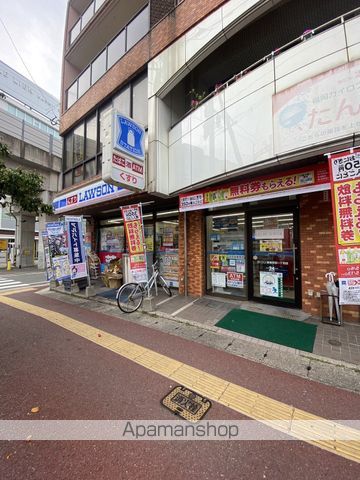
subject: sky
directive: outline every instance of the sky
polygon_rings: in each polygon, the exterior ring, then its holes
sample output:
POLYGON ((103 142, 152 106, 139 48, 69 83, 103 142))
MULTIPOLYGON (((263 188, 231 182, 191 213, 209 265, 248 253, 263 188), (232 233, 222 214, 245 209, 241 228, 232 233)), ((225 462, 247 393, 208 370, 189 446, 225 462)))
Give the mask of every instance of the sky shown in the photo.
MULTIPOLYGON (((65 19, 67 0, 0 0, 0 18, 4 23, 34 80, 36 84, 60 100, 61 69, 65 19)), ((0 23, 0 59, 5 63, 26 77, 32 80, 10 40, 1 22, 0 23)))

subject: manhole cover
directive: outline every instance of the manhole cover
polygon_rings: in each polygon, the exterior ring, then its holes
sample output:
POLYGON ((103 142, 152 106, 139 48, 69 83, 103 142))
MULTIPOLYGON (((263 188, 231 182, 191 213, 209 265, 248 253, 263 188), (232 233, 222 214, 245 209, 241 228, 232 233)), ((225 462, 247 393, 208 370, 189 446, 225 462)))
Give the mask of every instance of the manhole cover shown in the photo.
POLYGON ((167 395, 162 400, 162 404, 172 412, 191 422, 197 422, 204 416, 211 406, 211 402, 198 394, 182 386, 177 386, 167 395))
POLYGON ((332 339, 328 340, 328 343, 333 346, 341 346, 342 344, 341 342, 335 339, 332 339))

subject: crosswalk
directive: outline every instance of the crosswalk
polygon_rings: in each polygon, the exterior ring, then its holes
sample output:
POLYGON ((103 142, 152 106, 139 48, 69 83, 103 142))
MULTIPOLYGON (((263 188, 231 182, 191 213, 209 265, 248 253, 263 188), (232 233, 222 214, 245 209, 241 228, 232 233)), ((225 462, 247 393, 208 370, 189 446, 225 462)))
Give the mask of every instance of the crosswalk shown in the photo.
POLYGON ((38 287, 47 285, 49 284, 45 281, 36 282, 28 283, 23 283, 23 282, 1 276, 0 279, 0 291, 11 289, 19 289, 31 286, 36 286, 38 287))

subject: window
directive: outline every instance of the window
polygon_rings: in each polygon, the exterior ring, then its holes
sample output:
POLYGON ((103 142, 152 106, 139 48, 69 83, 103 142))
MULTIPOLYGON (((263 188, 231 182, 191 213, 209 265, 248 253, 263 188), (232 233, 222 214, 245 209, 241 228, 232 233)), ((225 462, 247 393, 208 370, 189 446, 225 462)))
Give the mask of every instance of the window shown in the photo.
POLYGON ((78 86, 77 81, 68 89, 67 94, 67 108, 68 108, 74 104, 78 97, 77 92, 77 88, 78 86))
POLYGON ((84 29, 93 16, 94 14, 94 2, 92 2, 88 8, 87 8, 82 16, 81 25, 81 29, 84 29))
POLYGON ((64 188, 68 188, 68 187, 72 186, 73 182, 72 181, 72 175, 73 171, 71 169, 71 171, 65 174, 64 175, 64 188))
POLYGON ((149 7, 147 7, 135 17, 132 22, 130 22, 126 29, 127 31, 127 50, 131 49, 149 30, 149 7))
POLYGON ((102 6, 105 1, 106 0, 95 0, 95 12, 102 6))
POLYGON ((136 122, 140 123, 144 126, 147 126, 148 120, 148 97, 147 86, 148 88, 147 79, 146 75, 141 78, 133 83, 133 109, 132 116, 136 122))
POLYGON ((99 148, 101 153, 102 149, 103 139, 104 138, 103 129, 103 121, 104 117, 110 110, 112 106, 111 104, 108 104, 100 110, 99 117, 100 122, 99 120, 100 143, 99 148))
POLYGON ((79 78, 78 81, 78 97, 80 97, 89 89, 90 85, 90 65, 82 74, 79 78))
POLYGON ((81 27, 81 20, 80 18, 73 28, 70 33, 70 43, 71 45, 80 33, 81 27))
POLYGON ((108 61, 108 70, 112 66, 124 55, 125 51, 125 30, 123 30, 109 45, 107 49, 108 61))
POLYGON ((16 108, 12 105, 8 104, 8 112, 14 115, 16 115, 16 108))
POLYGON ((73 156, 74 164, 76 164, 84 160, 84 124, 79 125, 74 131, 73 146, 73 156))
POLYGON ((84 165, 82 164, 80 165, 74 169, 74 184, 81 182, 83 180, 84 172, 84 165))
POLYGON ((106 48, 96 59, 92 64, 92 66, 91 83, 94 84, 106 71, 106 48))
POLYGON ((25 114, 25 120, 28 124, 33 125, 33 117, 30 115, 26 113, 25 114))
POLYGON ((16 109, 16 116, 21 119, 24 120, 25 118, 25 113, 22 111, 18 109, 16 109))
POLYGON ((93 177, 96 175, 96 160, 94 159, 86 163, 85 164, 85 179, 93 177))
POLYGON ((130 116, 130 86, 127 86, 125 89, 120 92, 117 96, 113 98, 113 107, 119 111, 121 113, 122 113, 127 116, 130 116))
POLYGON ((67 170, 73 166, 73 134, 71 133, 65 137, 65 146, 64 150, 65 156, 65 163, 64 161, 65 166, 65 170, 67 170))
POLYGON ((86 123, 86 157, 84 158, 88 159, 91 158, 95 156, 97 152, 97 128, 96 115, 94 115, 94 116, 87 120, 86 123))

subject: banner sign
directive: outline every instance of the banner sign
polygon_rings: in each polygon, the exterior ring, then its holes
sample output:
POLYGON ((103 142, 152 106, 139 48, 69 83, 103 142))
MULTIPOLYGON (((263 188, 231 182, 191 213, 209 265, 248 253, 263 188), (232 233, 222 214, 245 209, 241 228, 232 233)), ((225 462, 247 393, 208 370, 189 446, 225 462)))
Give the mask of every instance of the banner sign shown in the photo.
POLYGON ((82 228, 82 216, 74 217, 70 217, 66 216, 65 221, 67 237, 68 249, 68 255, 71 275, 71 279, 76 279, 80 278, 87 277, 87 264, 85 255, 83 235, 82 228))
POLYGON ((129 191, 122 188, 107 184, 103 181, 99 181, 55 198, 52 205, 55 213, 57 214, 84 207, 85 206, 96 204, 124 196, 129 195, 129 191))
POLYGON ((335 230, 336 255, 338 270, 340 294, 340 304, 360 304, 360 291, 359 287, 360 283, 360 150, 355 150, 352 152, 329 155, 329 162, 331 178, 333 211, 335 230))
POLYGON ((135 281, 140 282, 146 282, 148 277, 147 272, 146 254, 144 245, 145 245, 141 205, 137 204, 121 207, 122 214, 130 257, 130 269, 135 281))
POLYGON ((360 125, 359 92, 359 86, 358 82, 360 69, 360 60, 356 60, 327 71, 297 84, 273 96, 273 109, 274 143, 276 155, 310 145, 327 142, 337 138, 351 135, 359 131, 360 125))
POLYGON ((283 274, 278 272, 260 271, 260 295, 282 298, 283 296, 283 274))
POLYGON ((70 277, 70 268, 68 260, 67 251, 67 243, 64 226, 64 222, 52 222, 46 224, 46 231, 48 239, 48 243, 50 258, 51 263, 55 280, 60 280, 70 277))
POLYGON ((44 253, 45 266, 46 270, 47 281, 53 280, 54 276, 54 275, 52 267, 50 254, 49 243, 48 235, 47 231, 43 231, 41 234, 43 243, 44 253))
POLYGON ((102 122, 103 136, 102 165, 102 178, 105 182, 123 187, 135 191, 145 190, 145 132, 144 128, 133 120, 112 109, 104 117, 102 122))
POLYGON ((223 186, 208 188, 202 191, 193 193, 180 194, 179 199, 179 209, 181 212, 242 203, 263 199, 275 198, 292 194, 297 194, 315 191, 325 190, 330 188, 330 179, 327 165, 323 163, 308 167, 289 171, 278 175, 260 177, 255 179, 223 186))

